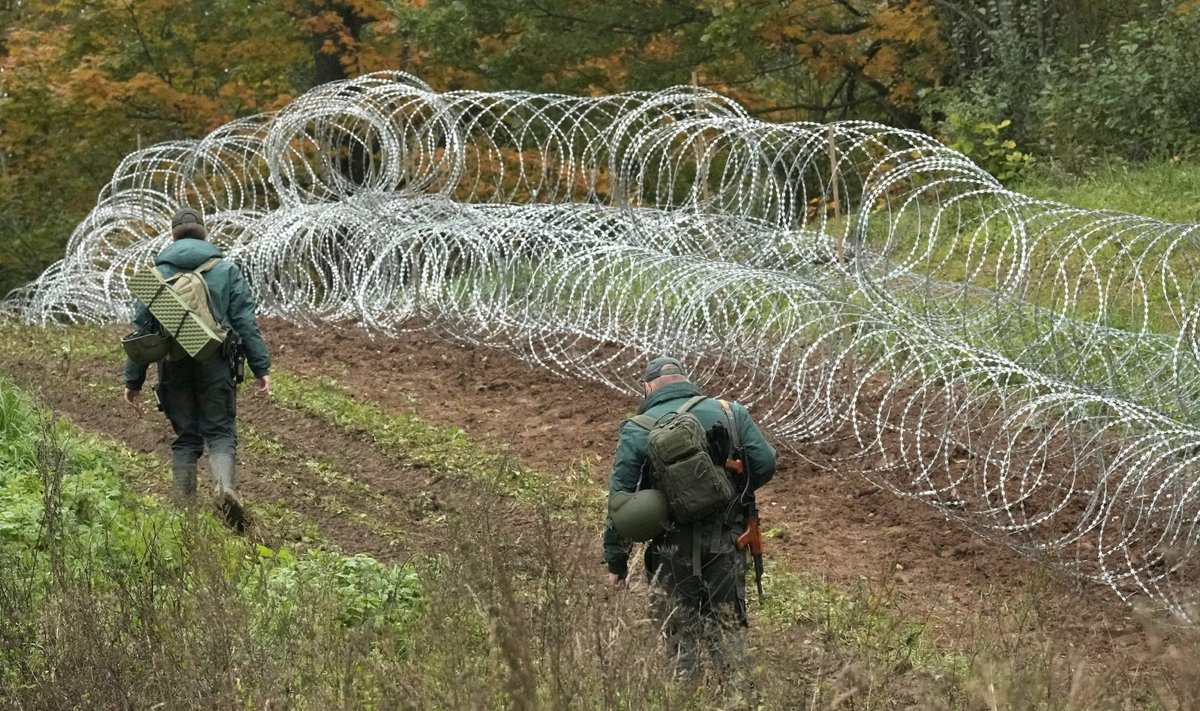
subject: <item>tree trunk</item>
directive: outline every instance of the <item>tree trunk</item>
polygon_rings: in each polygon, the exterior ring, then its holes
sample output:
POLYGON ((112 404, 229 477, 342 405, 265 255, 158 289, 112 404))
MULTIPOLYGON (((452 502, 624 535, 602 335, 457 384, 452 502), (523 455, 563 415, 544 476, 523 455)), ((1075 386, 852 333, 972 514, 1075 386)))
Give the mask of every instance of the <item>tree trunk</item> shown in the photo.
MULTIPOLYGON (((314 63, 313 86, 319 85, 348 78, 344 59, 348 50, 354 50, 342 45, 340 34, 336 29, 327 32, 314 34, 312 41, 314 63), (337 51, 330 53, 322 50, 329 41, 337 51)), ((367 24, 367 19, 361 16, 348 4, 334 0, 329 9, 339 17, 340 23, 355 44, 360 40, 363 27, 367 24)), ((310 6, 310 11, 317 12, 318 8, 310 6)))

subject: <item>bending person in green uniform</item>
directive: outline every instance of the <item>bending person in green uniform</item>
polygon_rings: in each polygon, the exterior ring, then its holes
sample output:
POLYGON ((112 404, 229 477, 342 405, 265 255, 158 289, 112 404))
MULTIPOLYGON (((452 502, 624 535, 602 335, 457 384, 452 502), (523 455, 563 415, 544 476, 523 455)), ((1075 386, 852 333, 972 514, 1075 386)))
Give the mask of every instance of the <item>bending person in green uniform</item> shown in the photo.
MULTIPOLYGON (((776 453, 742 405, 708 397, 689 379, 680 361, 665 356, 650 361, 642 376, 645 399, 636 416, 622 422, 610 479, 609 514, 605 527, 603 551, 611 585, 623 586, 627 577, 632 540, 647 540, 644 556, 647 578, 652 586, 653 610, 681 674, 698 677, 705 650, 723 679, 744 680, 746 646, 746 560, 737 542, 745 527, 754 491, 769 481, 776 471, 776 453), (699 445, 715 469, 695 476, 696 466, 682 477, 666 470, 661 448, 686 449, 679 440, 661 439, 652 444, 661 428, 685 412, 694 415, 705 434, 699 445), (713 485, 694 496, 671 478, 685 481, 728 476, 732 498, 701 515, 689 512, 681 524, 678 508, 712 495, 713 485)), ((701 468, 710 463, 700 458, 701 468)))

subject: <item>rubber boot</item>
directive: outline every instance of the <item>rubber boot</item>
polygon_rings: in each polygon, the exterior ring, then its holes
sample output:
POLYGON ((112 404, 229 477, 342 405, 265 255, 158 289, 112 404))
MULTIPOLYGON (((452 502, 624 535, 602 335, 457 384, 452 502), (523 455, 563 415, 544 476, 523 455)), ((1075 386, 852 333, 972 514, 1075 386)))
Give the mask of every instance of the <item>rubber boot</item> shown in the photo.
POLYGON ((173 495, 178 505, 183 506, 190 506, 195 503, 197 487, 197 465, 194 458, 182 454, 173 452, 171 465, 173 478, 173 495))
POLYGON ((238 484, 235 457, 233 453, 221 452, 210 453, 209 463, 211 471, 217 490, 217 505, 227 524, 236 531, 241 532, 246 529, 248 522, 242 502, 237 493, 238 484))

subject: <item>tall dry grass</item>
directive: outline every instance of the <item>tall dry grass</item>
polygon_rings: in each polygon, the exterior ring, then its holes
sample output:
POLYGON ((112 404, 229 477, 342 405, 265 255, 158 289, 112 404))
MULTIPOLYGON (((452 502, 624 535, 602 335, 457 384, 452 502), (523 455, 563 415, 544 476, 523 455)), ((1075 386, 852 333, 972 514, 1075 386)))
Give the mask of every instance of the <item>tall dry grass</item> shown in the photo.
MULTIPOLYGON (((34 544, 0 546, 0 707, 16 709, 718 709, 1072 711, 1200 708, 1200 674, 1194 661, 1200 648, 1190 631, 1173 629, 1149 635, 1137 669, 1094 668, 1064 640, 1055 640, 1040 620, 1039 596, 1013 601, 1007 614, 978 620, 963 640, 942 646, 921 623, 905 619, 886 590, 828 591, 780 570, 771 571, 766 606, 752 605, 752 650, 743 663, 753 688, 751 698, 732 697, 722 679, 711 676, 694 683, 676 678, 649 609, 646 585, 616 591, 605 584, 595 523, 587 510, 564 511, 546 498, 534 504, 482 488, 442 529, 442 544, 405 566, 385 566, 367 558, 323 551, 273 551, 227 533, 207 511, 174 512, 152 503, 108 511, 70 486, 78 458, 50 422, 37 430, 31 456, 37 477, 29 493, 40 507, 34 544), (117 517, 101 540, 79 534, 81 521, 117 517)), ((17 481, 0 472, 0 485, 17 481)))

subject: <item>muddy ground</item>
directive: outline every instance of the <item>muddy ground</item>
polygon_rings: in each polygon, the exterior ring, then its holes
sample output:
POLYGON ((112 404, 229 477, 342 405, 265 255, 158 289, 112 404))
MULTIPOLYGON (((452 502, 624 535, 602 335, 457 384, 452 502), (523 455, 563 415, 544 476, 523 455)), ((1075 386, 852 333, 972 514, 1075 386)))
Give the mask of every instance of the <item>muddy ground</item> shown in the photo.
MULTIPOLYGON (((853 458, 846 445, 824 445, 809 451, 781 451, 779 473, 759 498, 763 526, 774 533, 767 543, 768 564, 819 577, 845 591, 864 583, 876 591, 888 591, 903 616, 927 622, 940 638, 953 642, 1036 594, 1041 617, 1033 623, 1051 638, 1084 650, 1101 665, 1138 653, 1146 634, 1129 609, 1103 588, 1056 577, 1047 565, 1026 559, 998 543, 983 541, 926 505, 877 489, 841 461, 853 458)), ((604 490, 619 421, 637 408, 637 400, 598 384, 564 380, 503 352, 451 344, 420 333, 376 339, 357 329, 315 331, 279 321, 267 321, 263 327, 279 369, 307 377, 332 376, 359 399, 376 402, 390 412, 410 412, 432 423, 457 426, 475 439, 509 450, 526 464, 552 476, 584 461, 591 462, 596 490, 604 490)), ((397 461, 360 436, 252 396, 248 386, 240 402, 242 423, 283 444, 283 451, 269 456, 243 450, 244 492, 250 504, 278 501, 316 521, 323 535, 349 551, 364 551, 393 561, 436 544, 437 529, 425 524, 439 512, 452 512, 469 493, 439 473, 397 461), (366 486, 345 486, 311 469, 316 460, 366 486)), ((107 389, 120 383, 119 364, 82 361, 58 372, 28 358, 9 356, 3 367, 16 381, 36 390, 49 406, 87 429, 116 438, 138 450, 168 457, 170 434, 166 421, 151 410, 133 413, 107 389)), ((271 541, 270 521, 260 517, 258 534, 271 541)), ((597 533, 595 539, 597 578, 603 576, 597 533)), ((513 517, 533 515, 510 501, 513 517)), ((158 492, 166 492, 169 480, 165 471, 158 492)))

